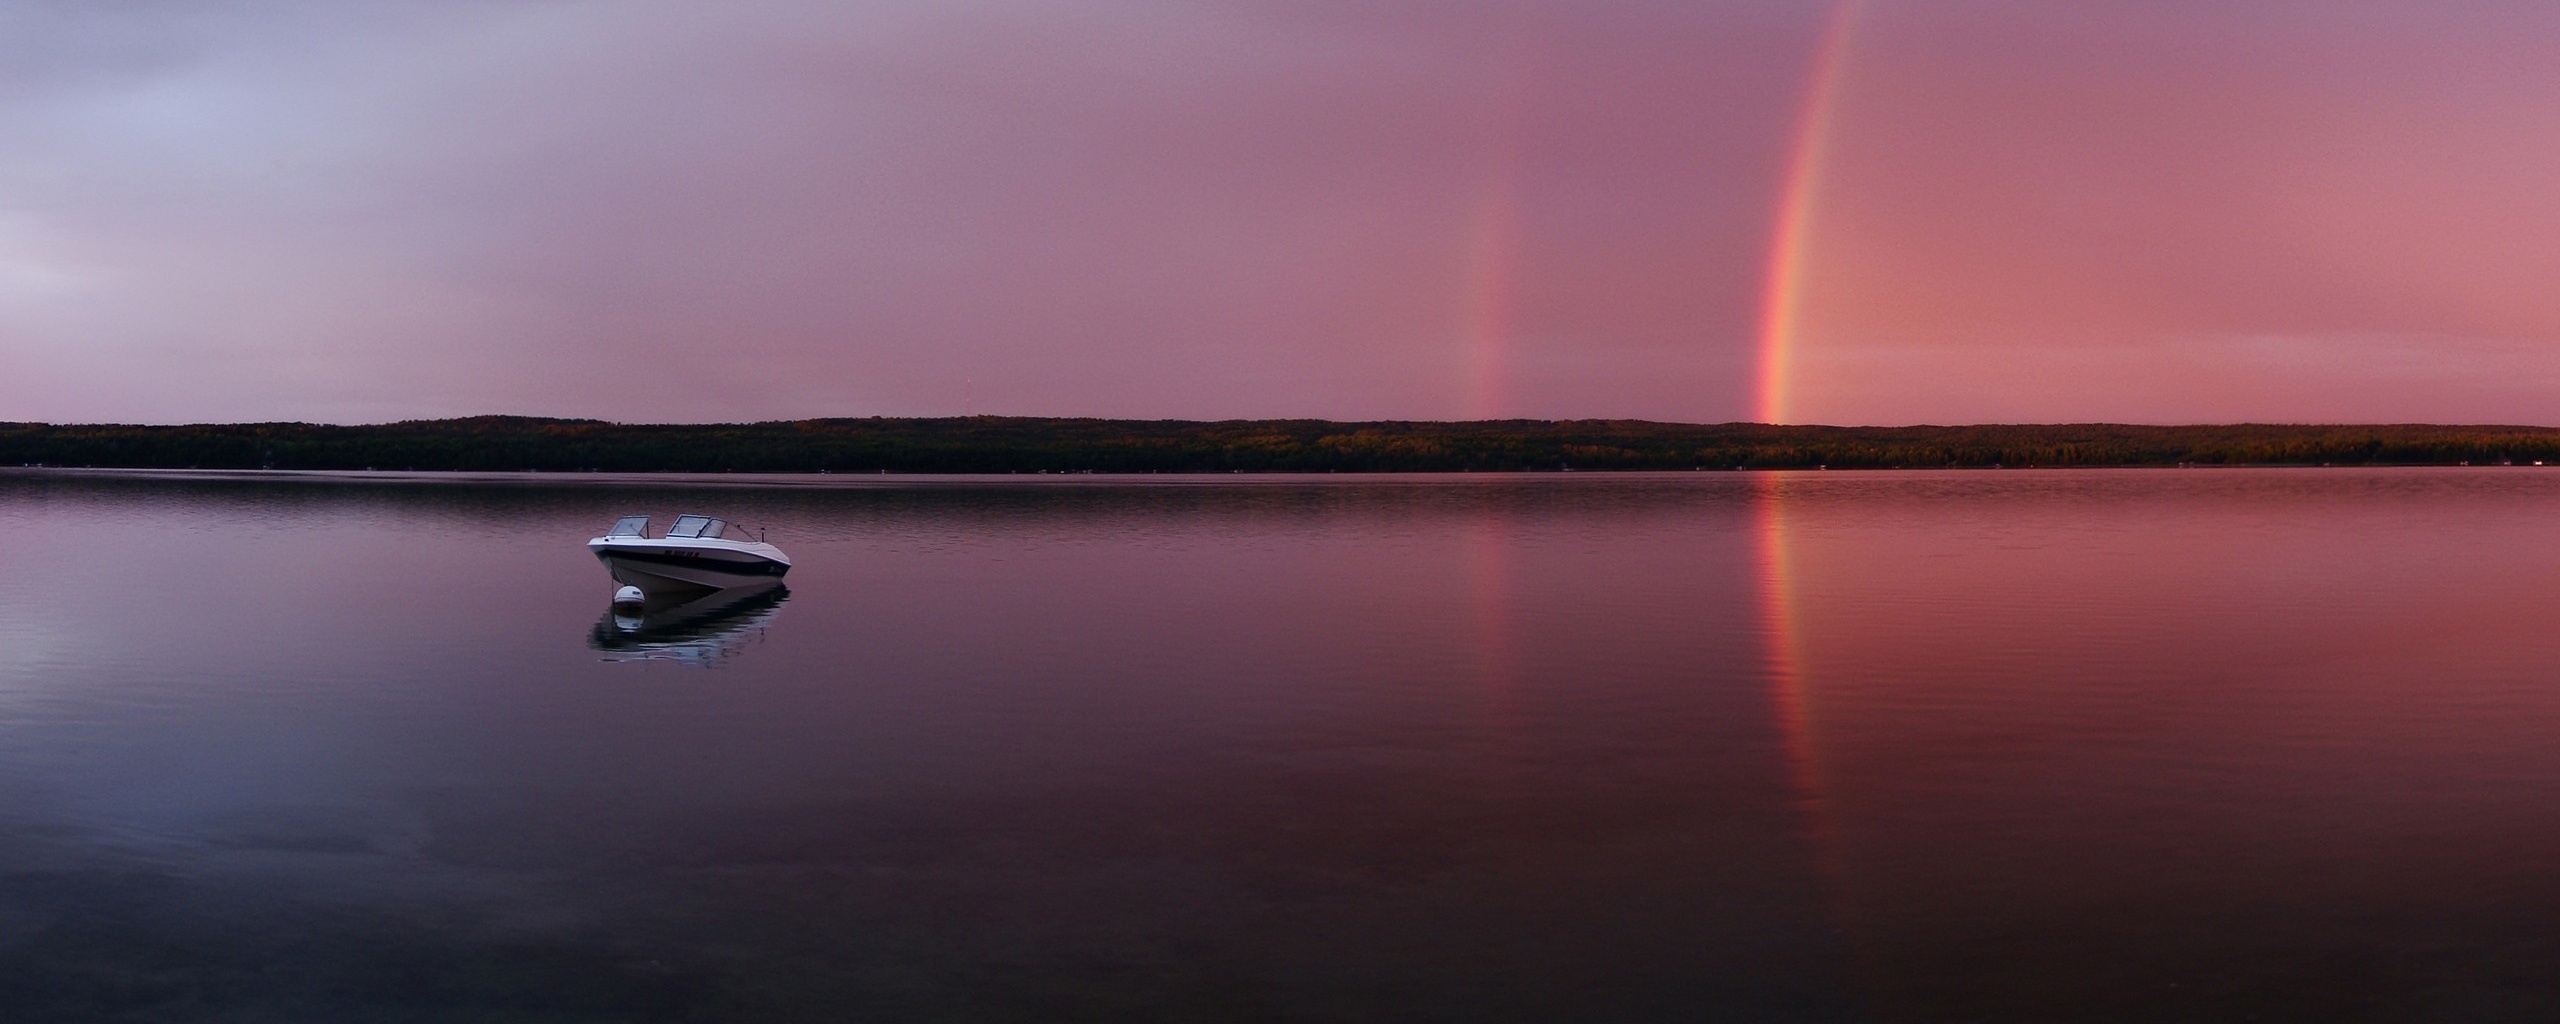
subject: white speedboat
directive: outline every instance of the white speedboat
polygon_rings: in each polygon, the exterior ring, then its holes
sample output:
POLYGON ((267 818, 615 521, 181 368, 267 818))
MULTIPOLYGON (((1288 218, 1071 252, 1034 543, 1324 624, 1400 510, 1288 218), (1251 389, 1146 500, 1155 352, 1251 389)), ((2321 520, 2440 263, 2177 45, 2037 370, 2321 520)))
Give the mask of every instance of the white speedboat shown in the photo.
POLYGON ((648 537, 649 516, 630 516, 619 519, 605 535, 589 540, 587 547, 606 566, 613 579, 652 596, 721 589, 778 582, 791 567, 791 561, 779 549, 759 539, 750 539, 722 519, 690 514, 678 516, 662 537, 648 537))

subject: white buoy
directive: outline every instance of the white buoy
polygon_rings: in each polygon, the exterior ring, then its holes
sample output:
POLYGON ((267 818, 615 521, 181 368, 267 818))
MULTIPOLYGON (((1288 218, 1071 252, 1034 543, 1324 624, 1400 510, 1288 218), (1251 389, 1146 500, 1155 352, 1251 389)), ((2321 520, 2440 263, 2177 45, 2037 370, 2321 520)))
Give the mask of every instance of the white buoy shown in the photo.
POLYGON ((612 600, 612 604, 617 607, 626 606, 637 606, 645 603, 645 593, 635 586, 623 586, 614 593, 612 600))

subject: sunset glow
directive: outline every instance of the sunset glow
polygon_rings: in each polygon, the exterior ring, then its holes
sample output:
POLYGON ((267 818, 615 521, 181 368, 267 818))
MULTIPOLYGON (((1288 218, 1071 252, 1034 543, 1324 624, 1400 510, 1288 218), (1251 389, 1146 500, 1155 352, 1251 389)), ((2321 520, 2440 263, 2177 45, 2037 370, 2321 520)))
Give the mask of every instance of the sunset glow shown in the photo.
POLYGON ((1682 5, 1536 0, 1490 8, 1421 5, 1092 3, 1070 8, 760 0, 729 6, 337 5, 291 0, 179 18, 101 5, 31 5, 0 16, 13 74, 0 85, 0 363, 0 421, 366 421, 502 413, 689 422, 968 413, 1146 418, 1621 418, 1857 424, 2128 421, 2560 423, 2560 307, 2549 300, 2560 169, 2560 10, 2534 5, 2032 5, 1851 0, 1682 5), (686 373, 606 379, 599 358, 688 361, 686 373))

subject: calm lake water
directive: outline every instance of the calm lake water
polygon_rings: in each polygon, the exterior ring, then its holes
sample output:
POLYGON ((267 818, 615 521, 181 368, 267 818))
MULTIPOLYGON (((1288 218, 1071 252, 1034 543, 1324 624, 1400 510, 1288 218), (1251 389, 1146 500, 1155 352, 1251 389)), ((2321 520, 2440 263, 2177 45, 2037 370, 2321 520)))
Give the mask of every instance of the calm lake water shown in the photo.
POLYGON ((1258 478, 627 480, 126 477, 9 471, 0 480, 0 1015, 11 1021, 1683 1020, 2552 1020, 2560 1000, 2560 470, 2478 469, 1258 478), (760 525, 797 561, 786 591, 631 634, 606 615, 612 585, 581 544, 621 514, 689 511, 760 525))

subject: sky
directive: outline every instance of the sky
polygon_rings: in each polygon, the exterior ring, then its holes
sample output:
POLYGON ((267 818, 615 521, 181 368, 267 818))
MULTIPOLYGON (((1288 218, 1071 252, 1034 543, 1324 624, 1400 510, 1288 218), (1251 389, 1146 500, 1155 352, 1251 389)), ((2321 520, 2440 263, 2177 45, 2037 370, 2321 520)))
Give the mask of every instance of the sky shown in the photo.
POLYGON ((975 413, 1163 418, 1589 418, 1840 423, 2362 421, 2560 424, 2560 7, 2540 3, 1860 0, 1078 0, 1073 4, 961 0, 430 0, 9 0, 0 19, 0 421, 373 421, 498 413, 670 422, 975 413))

